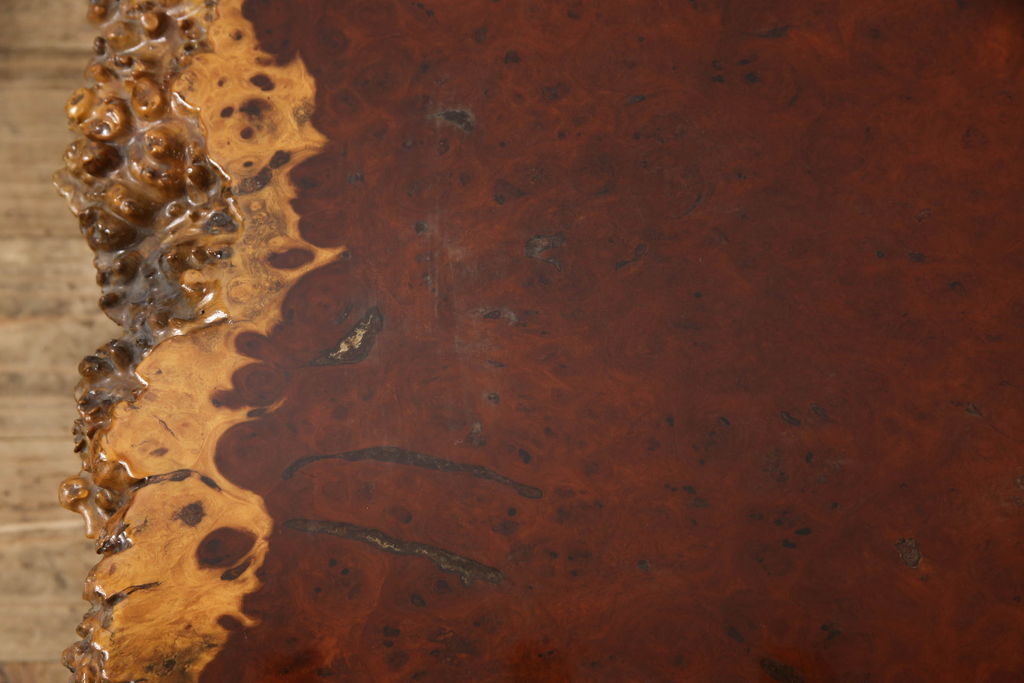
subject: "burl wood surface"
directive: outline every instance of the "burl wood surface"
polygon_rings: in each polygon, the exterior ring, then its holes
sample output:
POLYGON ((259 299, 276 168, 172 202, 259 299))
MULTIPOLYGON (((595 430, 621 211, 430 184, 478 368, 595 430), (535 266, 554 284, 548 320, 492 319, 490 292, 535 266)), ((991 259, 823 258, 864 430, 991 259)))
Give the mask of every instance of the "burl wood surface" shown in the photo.
MULTIPOLYGON (((222 1, 206 26, 206 40, 170 89, 192 105, 240 226, 226 266, 200 267, 180 281, 210 292, 220 319, 202 322, 210 307, 169 320, 183 334, 144 337, 135 370, 148 386, 116 406, 83 455, 107 555, 89 579, 95 607, 69 660, 82 680, 253 681, 971 681, 1005 683, 1024 679, 1022 392, 1022 86, 1024 7, 1010 0, 948 2, 561 2, 222 1)), ((148 123, 130 120, 119 148, 128 160, 148 123)))

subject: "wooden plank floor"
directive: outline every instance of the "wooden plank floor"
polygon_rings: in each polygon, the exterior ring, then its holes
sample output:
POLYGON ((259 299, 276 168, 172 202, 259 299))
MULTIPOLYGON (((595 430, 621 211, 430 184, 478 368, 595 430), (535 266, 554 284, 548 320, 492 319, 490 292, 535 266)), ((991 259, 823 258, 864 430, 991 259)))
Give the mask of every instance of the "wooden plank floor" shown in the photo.
POLYGON ((46 683, 69 679, 59 660, 61 650, 75 638, 74 628, 87 606, 81 597, 81 582, 96 559, 91 542, 83 538, 81 521, 57 506, 55 490, 59 480, 76 469, 76 458, 71 451, 70 426, 74 418, 73 392, 78 359, 115 334, 117 328, 99 313, 90 253, 77 232, 77 226, 49 181, 70 138, 63 117, 63 102, 80 83, 94 32, 84 19, 85 0, 5 0, 0 5, 0 238, 4 241, 0 254, 0 467, 6 476, 0 482, 0 614, 0 683, 46 683))

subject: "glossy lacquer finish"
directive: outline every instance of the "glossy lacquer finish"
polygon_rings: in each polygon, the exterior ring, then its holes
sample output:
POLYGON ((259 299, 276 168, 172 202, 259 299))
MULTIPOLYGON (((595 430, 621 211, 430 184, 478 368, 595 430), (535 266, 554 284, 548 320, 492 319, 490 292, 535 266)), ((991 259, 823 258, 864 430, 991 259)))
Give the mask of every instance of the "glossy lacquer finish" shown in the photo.
POLYGON ((231 480, 262 495, 276 524, 258 591, 243 604, 262 624, 236 633, 203 677, 214 682, 240 670, 246 680, 1013 681, 1024 675, 1021 420, 1021 84, 1023 9, 1014 2, 909 3, 517 2, 250 2, 244 7, 262 46, 282 61, 302 59, 317 83, 314 125, 330 139, 323 151, 291 172, 302 236, 316 245, 348 247, 346 257, 305 276, 287 295, 283 323, 266 338, 246 340, 255 365, 230 398, 257 407, 283 397, 279 407, 225 434, 216 461, 231 480), (366 335, 359 352, 322 362, 341 333, 366 335))
MULTIPOLYGON (((201 681, 417 681, 999 682, 1024 681, 1024 464, 1022 247, 1024 6, 1012 0, 715 2, 711 0, 469 1, 247 0, 241 9, 269 70, 302 64, 316 88, 308 120, 324 139, 315 154, 286 169, 303 246, 276 254, 278 268, 300 267, 325 249, 337 254, 289 285, 273 329, 239 335, 225 351, 246 357, 228 387, 194 399, 209 408, 248 411, 216 441, 216 470, 233 486, 261 496, 272 523, 256 586, 240 603, 249 623, 225 615, 226 642, 201 672, 201 681)), ((255 543, 249 532, 228 525, 205 536, 197 560, 221 571, 236 566, 255 543)), ((222 112, 224 127, 270 154, 276 143, 254 107, 222 112)), ((285 96, 270 70, 256 85, 269 102, 285 96)))

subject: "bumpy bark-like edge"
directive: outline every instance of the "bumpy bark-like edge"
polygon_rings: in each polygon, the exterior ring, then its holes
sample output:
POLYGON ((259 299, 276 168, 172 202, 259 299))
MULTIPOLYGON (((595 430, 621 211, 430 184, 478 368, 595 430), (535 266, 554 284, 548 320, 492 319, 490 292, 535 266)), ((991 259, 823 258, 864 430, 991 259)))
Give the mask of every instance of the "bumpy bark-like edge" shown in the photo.
POLYGON ((78 629, 80 638, 63 656, 76 681, 194 681, 224 643, 230 630, 254 623, 241 610, 242 596, 255 590, 272 523, 260 497, 223 479, 213 461, 219 435, 247 417, 243 408, 217 407, 211 399, 247 361, 235 349, 235 338, 246 332, 267 333, 277 321, 283 296, 295 279, 343 251, 317 249, 300 239, 287 171, 319 150, 324 140, 309 124, 315 85, 299 60, 282 67, 257 49, 253 31, 241 13, 242 0, 93 0, 88 11, 102 31, 86 74, 91 84, 75 93, 66 107, 72 129, 83 136, 71 144, 56 180, 94 251, 104 310, 124 328, 124 335, 83 360, 78 395, 80 415, 75 431, 83 471, 61 484, 61 503, 81 514, 103 557, 86 580, 85 597, 93 604, 78 629), (270 255, 297 249, 310 252, 312 259, 298 267, 275 267, 270 255))

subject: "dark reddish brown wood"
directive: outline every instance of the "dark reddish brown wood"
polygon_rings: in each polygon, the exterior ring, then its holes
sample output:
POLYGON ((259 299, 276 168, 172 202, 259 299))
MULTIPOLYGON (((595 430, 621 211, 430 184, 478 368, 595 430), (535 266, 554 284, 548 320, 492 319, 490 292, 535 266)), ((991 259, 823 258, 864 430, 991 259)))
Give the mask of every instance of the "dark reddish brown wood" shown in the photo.
MULTIPOLYGON (((330 139, 320 154, 292 171, 303 238, 319 246, 348 246, 345 258, 305 275, 286 297, 284 320, 269 336, 246 335, 238 350, 253 359, 218 402, 252 407, 252 417, 220 440, 216 464, 232 482, 262 495, 275 523, 259 589, 243 605, 260 625, 236 629, 202 680, 653 681, 1019 681, 1024 673, 1022 514, 1021 218, 1023 7, 1009 0, 928 2, 499 1, 391 2, 248 0, 244 9, 263 46, 283 63, 300 57, 316 81, 315 127, 330 139)), ((208 559, 245 554, 250 538, 223 530, 208 559)), ((281 264, 305 262, 306 254, 281 254, 281 264)))

